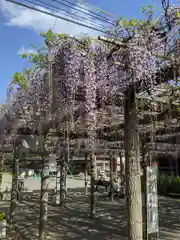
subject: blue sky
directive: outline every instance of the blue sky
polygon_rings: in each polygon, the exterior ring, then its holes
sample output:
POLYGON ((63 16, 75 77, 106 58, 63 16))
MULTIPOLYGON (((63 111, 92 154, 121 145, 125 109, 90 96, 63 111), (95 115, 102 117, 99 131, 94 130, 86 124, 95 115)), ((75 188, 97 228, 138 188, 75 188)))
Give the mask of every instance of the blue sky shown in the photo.
MULTIPOLYGON (((39 35, 40 31, 45 31, 51 28, 55 25, 55 30, 59 32, 68 32, 76 34, 86 31, 85 32, 89 34, 94 34, 90 30, 80 27, 76 25, 67 24, 66 22, 59 20, 55 23, 55 19, 33 11, 24 8, 20 8, 13 4, 8 3, 4 0, 0 0, 0 34, 1 32, 0 41, 0 75, 1 79, 0 92, 0 103, 5 102, 6 98, 6 90, 11 79, 13 75, 16 71, 22 71, 24 67, 28 67, 28 63, 26 61, 19 58, 18 53, 25 51, 30 51, 31 43, 39 46, 43 45, 43 39, 39 35)), ((106 11, 118 16, 130 18, 141 18, 141 7, 144 5, 148 5, 155 2, 158 9, 158 13, 160 13, 160 0, 110 0, 88 0, 89 3, 98 7, 106 11)), ((171 3, 177 3, 177 0, 172 0, 171 3)), ((48 3, 52 0, 47 0, 48 3)))

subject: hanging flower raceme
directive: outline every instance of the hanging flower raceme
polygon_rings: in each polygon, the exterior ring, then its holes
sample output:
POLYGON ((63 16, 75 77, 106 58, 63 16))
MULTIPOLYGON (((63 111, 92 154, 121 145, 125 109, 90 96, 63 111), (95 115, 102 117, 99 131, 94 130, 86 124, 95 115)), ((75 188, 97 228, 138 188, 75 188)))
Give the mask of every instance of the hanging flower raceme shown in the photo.
POLYGON ((94 134, 94 130, 96 129, 96 70, 93 59, 90 59, 92 58, 88 56, 87 55, 86 60, 84 63, 84 70, 85 74, 84 77, 85 95, 85 110, 84 108, 85 115, 85 119, 87 126, 87 127, 92 134, 94 134))
POLYGON ((155 33, 149 31, 149 30, 143 31, 141 31, 135 35, 129 43, 128 46, 128 50, 126 58, 127 72, 126 70, 127 76, 128 81, 129 79, 129 84, 133 85, 137 83, 143 84, 153 87, 155 79, 155 74, 157 71, 157 59, 155 55, 159 41, 158 37, 156 37, 155 33))
POLYGON ((71 40, 67 40, 60 44, 60 46, 57 55, 55 55, 55 63, 53 67, 54 90, 54 92, 56 100, 56 106, 57 110, 59 109, 64 110, 62 109, 66 108, 66 111, 74 105, 75 97, 75 93, 76 93, 80 78, 79 77, 80 60, 81 52, 77 50, 75 43, 71 40))

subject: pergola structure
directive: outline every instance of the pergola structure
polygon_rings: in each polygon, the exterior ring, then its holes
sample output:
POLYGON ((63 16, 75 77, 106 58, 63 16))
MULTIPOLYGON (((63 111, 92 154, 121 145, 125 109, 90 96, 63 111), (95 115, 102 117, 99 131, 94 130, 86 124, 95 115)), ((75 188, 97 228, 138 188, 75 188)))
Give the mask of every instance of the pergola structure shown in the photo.
MULTIPOLYGON (((62 156, 61 167, 63 172, 61 181, 65 182, 66 170, 64 163, 69 161, 70 154, 75 155, 79 150, 83 152, 87 162, 87 154, 90 154, 91 170, 91 214, 93 215, 95 211, 94 177, 95 167, 95 162, 98 161, 98 155, 105 153, 111 162, 116 157, 125 150, 126 154, 126 163, 130 157, 134 165, 139 155, 138 151, 141 151, 142 160, 145 165, 153 161, 154 153, 165 153, 170 152, 178 154, 180 142, 178 136, 180 133, 179 119, 178 98, 170 102, 169 92, 166 88, 168 81, 173 79, 179 77, 178 67, 170 60, 171 65, 163 67, 155 73, 156 83, 152 90, 138 81, 133 86, 127 88, 136 92, 126 91, 126 95, 118 88, 114 91, 110 91, 104 92, 104 97, 98 98, 98 89, 94 89, 96 81, 91 78, 86 74, 80 73, 84 78, 79 80, 78 85, 76 82, 76 88, 72 90, 69 82, 67 82, 67 87, 74 98, 72 102, 63 102, 64 98, 72 98, 69 96, 63 97, 63 87, 62 82, 67 80, 60 60, 54 63, 50 63, 50 69, 44 74, 39 74, 31 77, 30 85, 28 91, 20 89, 11 105, 10 110, 0 119, 0 128, 1 140, 3 144, 2 151, 15 151, 15 160, 17 159, 17 148, 20 147, 23 152, 22 141, 29 135, 39 137, 39 142, 29 151, 42 156, 42 168, 44 167, 52 153, 57 154, 57 163, 62 156), (83 88, 87 84, 90 89, 93 105, 92 110, 94 115, 88 117, 97 123, 91 128, 85 123, 84 118, 83 111, 86 107, 84 103, 86 99, 87 91, 84 93, 83 88), (137 117, 132 122, 132 115, 136 108, 138 111, 137 117), (52 80, 53 84, 48 90, 46 85, 52 80), (127 156, 128 148, 131 152, 131 157, 127 156), (149 153, 150 157, 142 157, 149 153), (88 79, 92 81, 88 85, 88 79), (7 136, 10 138, 9 144, 7 136), (96 120, 92 119, 95 115, 96 120), (132 134, 130 129, 132 126, 132 134), (135 132, 139 129, 139 133, 135 132), (127 134, 129 138, 127 141, 127 134)), ((42 192, 41 199, 47 198, 46 190, 47 182, 47 178, 42 175, 42 192)), ((61 184, 61 198, 65 198, 65 186, 61 184)), ((89 62, 84 66, 90 75, 92 67, 89 62)), ((41 214, 45 214, 44 210, 48 202, 44 201, 41 207, 41 214)), ((12 191, 12 199, 15 199, 16 184, 14 183, 12 191)), ((61 51, 56 48, 55 54, 55 58, 61 57, 61 51)), ((136 176, 131 170, 131 182, 136 176)), ((76 68, 73 73, 74 75, 79 74, 76 68)), ((179 89, 175 92, 179 97, 179 89)), ((142 206, 137 204, 137 209, 142 206)), ((44 225, 43 219, 40 226, 44 225)), ((179 51, 179 47, 173 50, 179 51)), ((14 166, 18 163, 14 161, 14 166)), ((112 83, 112 90, 114 86, 112 83)))

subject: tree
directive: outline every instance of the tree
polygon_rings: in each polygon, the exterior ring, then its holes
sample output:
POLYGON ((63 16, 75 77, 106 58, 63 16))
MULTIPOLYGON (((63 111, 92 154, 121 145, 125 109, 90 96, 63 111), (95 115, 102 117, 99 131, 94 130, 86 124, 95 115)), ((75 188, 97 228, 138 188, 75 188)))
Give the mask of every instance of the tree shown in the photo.
POLYGON ((13 156, 12 177, 12 182, 11 195, 10 212, 10 227, 13 228, 14 226, 14 221, 15 211, 17 204, 17 194, 18 184, 19 166, 19 141, 18 137, 14 139, 13 148, 13 156))
POLYGON ((137 112, 135 100, 135 95, 134 88, 127 90, 125 97, 125 115, 124 119, 125 127, 124 132, 125 138, 124 140, 125 148, 126 184, 127 207, 128 215, 128 236, 130 240, 138 240, 143 239, 142 232, 143 234, 142 227, 142 212, 141 179, 140 158, 139 141, 139 137, 137 117, 137 112))
POLYGON ((4 158, 3 147, 3 143, 1 146, 2 150, 0 154, 0 193, 2 190, 2 185, 3 177, 4 163, 4 158))
POLYGON ((45 154, 46 149, 45 147, 47 139, 47 136, 48 132, 46 131, 42 131, 41 136, 41 159, 42 163, 41 176, 41 186, 40 203, 40 207, 39 226, 39 240, 44 240, 45 238, 48 214, 48 194, 47 189, 48 191, 49 177, 49 173, 48 175, 45 171, 45 167, 47 167, 48 160, 46 155, 45 154))

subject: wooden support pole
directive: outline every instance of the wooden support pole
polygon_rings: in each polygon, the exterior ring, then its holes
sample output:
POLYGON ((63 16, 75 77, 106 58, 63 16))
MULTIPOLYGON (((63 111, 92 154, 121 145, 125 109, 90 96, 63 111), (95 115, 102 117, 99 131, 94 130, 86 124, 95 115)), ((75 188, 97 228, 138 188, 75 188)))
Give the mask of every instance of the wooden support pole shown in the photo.
MULTIPOLYGON (((98 36, 98 40, 108 43, 113 44, 116 46, 123 48, 133 47, 134 50, 138 50, 138 47, 131 46, 133 45, 132 44, 127 42, 128 43, 125 43, 121 41, 116 39, 108 38, 102 36, 98 36)), ((173 63, 179 64, 179 59, 175 59, 171 56, 160 55, 159 53, 155 52, 151 53, 156 57, 161 59, 162 57, 162 59, 171 61, 173 63)), ((147 51, 143 48, 141 48, 142 51, 147 51)))
POLYGON ((88 154, 86 150, 85 155, 85 159, 84 174, 84 181, 85 187, 84 185, 85 189, 85 195, 89 194, 88 193, 88 154))
POLYGON ((123 179, 124 175, 124 169, 125 171, 124 166, 122 156, 121 150, 119 153, 120 163, 120 175, 121 181, 123 179))
POLYGON ((66 206, 66 200, 67 188, 66 184, 67 176, 67 165, 69 162, 69 133, 68 126, 68 122, 67 120, 66 125, 64 132, 64 154, 63 159, 61 163, 61 171, 60 178, 61 176, 60 183, 60 206, 66 206))
POLYGON ((114 197, 113 184, 114 179, 113 174, 113 156, 111 152, 109 154, 109 165, 110 173, 110 177, 111 191, 110 189, 111 193, 111 201, 113 202, 114 201, 114 197))
POLYGON ((117 158, 116 154, 117 153, 113 154, 113 172, 115 177, 117 178, 117 158))
POLYGON ((95 216, 95 204, 96 200, 95 187, 96 169, 96 157, 94 152, 92 151, 90 156, 91 168, 91 187, 90 202, 90 217, 93 219, 95 216))

